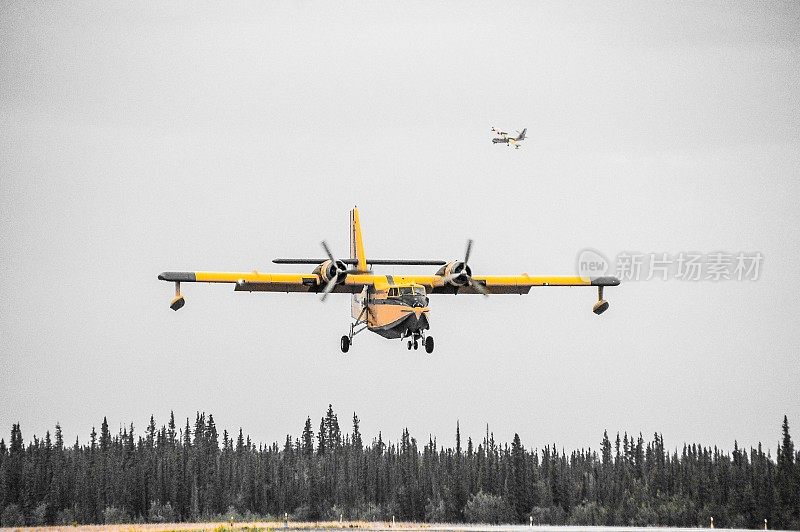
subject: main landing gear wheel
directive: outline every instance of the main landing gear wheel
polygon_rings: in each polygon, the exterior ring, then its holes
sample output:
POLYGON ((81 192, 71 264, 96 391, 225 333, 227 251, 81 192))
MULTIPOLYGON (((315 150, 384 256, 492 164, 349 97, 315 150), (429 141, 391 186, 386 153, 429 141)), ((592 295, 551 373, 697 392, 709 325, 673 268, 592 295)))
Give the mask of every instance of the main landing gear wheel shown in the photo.
POLYGON ((414 340, 413 345, 414 350, 417 350, 418 348, 418 341, 416 340, 414 340))
POLYGON ((407 344, 408 351, 409 350, 413 349, 412 348, 412 342, 409 340, 407 344))
POLYGON ((432 353, 434 349, 434 340, 432 336, 428 336, 425 338, 424 345, 425 349, 428 354, 432 353))
POLYGON ((341 337, 340 345, 341 351, 346 354, 349 350, 351 342, 349 337, 345 335, 341 337))

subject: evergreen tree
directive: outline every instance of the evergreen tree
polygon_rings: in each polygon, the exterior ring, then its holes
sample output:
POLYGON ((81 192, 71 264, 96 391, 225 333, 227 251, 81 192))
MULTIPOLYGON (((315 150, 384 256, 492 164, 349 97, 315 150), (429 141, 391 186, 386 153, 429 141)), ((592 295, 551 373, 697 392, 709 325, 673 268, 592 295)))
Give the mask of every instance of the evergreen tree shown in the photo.
POLYGON ((308 416, 302 433, 302 448, 304 456, 309 457, 313 455, 313 437, 314 437, 312 429, 311 420, 308 416))
POLYGON ((167 435, 168 437, 168 441, 171 447, 174 448, 176 444, 176 435, 177 437, 176 429, 176 425, 173 411, 171 411, 170 416, 167 435))
POLYGON ((509 479, 508 496, 517 521, 523 521, 531 508, 531 502, 528 493, 528 485, 526 476, 525 451, 518 434, 515 432, 511 448, 511 470, 509 474, 509 479))
POLYGON ((325 417, 326 440, 326 448, 331 451, 337 448, 341 445, 341 434, 337 417, 332 408, 332 405, 329 404, 328 410, 325 417))
POLYGON ((800 502, 800 486, 797 482, 794 460, 795 456, 794 445, 789 432, 788 418, 785 414, 782 426, 782 439, 778 448, 776 472, 776 485, 782 525, 786 527, 792 526, 797 521, 800 502))
POLYGON ((14 504, 19 506, 23 506, 25 501, 23 499, 25 490, 24 485, 24 475, 25 465, 24 446, 20 426, 18 423, 12 425, 9 449, 9 453, 5 470, 5 505, 14 504))
POLYGON ((321 418, 319 430, 317 436, 318 439, 317 450, 318 455, 325 455, 326 447, 328 440, 326 427, 325 418, 321 418))
MULTIPOLYGON (((352 447, 356 450, 360 451, 363 447, 362 439, 359 428, 360 421, 358 417, 354 411, 353 416, 353 424, 352 443, 352 447)), ((307 423, 310 428, 310 417, 307 423)))

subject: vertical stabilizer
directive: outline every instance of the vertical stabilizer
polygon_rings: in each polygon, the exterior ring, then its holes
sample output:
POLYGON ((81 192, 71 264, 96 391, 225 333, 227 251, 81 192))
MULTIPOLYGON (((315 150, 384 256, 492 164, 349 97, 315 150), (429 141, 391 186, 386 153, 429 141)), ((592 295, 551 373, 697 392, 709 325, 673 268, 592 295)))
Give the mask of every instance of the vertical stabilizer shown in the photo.
POLYGON ((360 271, 364 272, 368 271, 365 256, 362 234, 359 218, 358 210, 355 206, 350 212, 350 258, 353 258, 357 259, 356 268, 360 271))

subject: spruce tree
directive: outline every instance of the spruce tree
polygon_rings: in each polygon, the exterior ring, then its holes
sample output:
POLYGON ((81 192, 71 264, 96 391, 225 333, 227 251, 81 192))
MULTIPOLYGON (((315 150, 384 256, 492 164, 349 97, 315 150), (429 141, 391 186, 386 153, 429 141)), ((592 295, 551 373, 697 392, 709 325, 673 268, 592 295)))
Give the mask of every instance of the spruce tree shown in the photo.
POLYGON ((240 427, 236 445, 236 452, 237 456, 241 456, 245 450, 245 446, 243 436, 243 431, 241 427, 240 427))
POLYGON ((794 461, 795 456, 794 445, 789 432, 788 418, 785 414, 782 426, 782 439, 778 448, 776 470, 776 487, 778 495, 778 502, 781 513, 783 526, 790 527, 798 516, 798 504, 800 503, 798 491, 800 488, 797 484, 794 461))
POLYGON ((171 448, 174 448, 176 444, 176 434, 177 436, 175 419, 174 415, 174 411, 170 411, 170 416, 167 435, 169 444, 170 444, 171 448))
POLYGON ((601 443, 602 462, 603 466, 608 467, 611 465, 612 458, 611 449, 611 443, 608 437, 607 430, 604 430, 603 439, 601 443))
MULTIPOLYGON (((363 446, 362 437, 359 428, 360 421, 358 417, 354 411, 353 418, 353 424, 352 445, 354 449, 358 452, 363 451, 363 446)), ((310 418, 307 423, 308 423, 310 428, 310 418)))
POLYGON ((308 457, 313 455, 313 439, 314 435, 313 434, 311 421, 310 417, 307 417, 302 434, 302 451, 304 456, 308 457))
POLYGON ((317 450, 318 455, 322 456, 326 454, 326 449, 327 439, 325 417, 321 418, 319 430, 317 436, 318 439, 317 450))
POLYGON ((329 451, 332 451, 338 448, 341 444, 341 433, 336 414, 333 412, 332 405, 329 404, 328 410, 325 417, 325 425, 327 436, 326 446, 329 451))
POLYGON ((23 487, 25 463, 24 446, 20 426, 18 423, 12 425, 8 459, 6 468, 5 487, 6 504, 15 504, 19 505, 23 503, 24 485, 23 487))
POLYGON ((509 483, 508 492, 512 508, 515 512, 518 521, 523 521, 530 510, 530 503, 526 488, 527 484, 525 462, 525 450, 517 433, 515 433, 512 443, 511 450, 511 471, 509 477, 509 483))

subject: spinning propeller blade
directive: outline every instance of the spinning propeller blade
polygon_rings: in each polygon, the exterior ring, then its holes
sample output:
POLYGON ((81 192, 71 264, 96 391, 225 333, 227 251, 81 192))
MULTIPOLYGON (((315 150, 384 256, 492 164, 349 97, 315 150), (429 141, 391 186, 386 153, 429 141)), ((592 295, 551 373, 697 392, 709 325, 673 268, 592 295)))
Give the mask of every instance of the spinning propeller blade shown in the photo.
POLYGON ((320 298, 323 303, 326 300, 328 295, 333 291, 336 285, 342 283, 346 279, 347 275, 360 272, 357 268, 351 268, 343 270, 339 269, 343 263, 335 258, 329 248, 325 240, 320 243, 326 254, 330 260, 336 272, 327 283, 320 298))
POLYGON ((320 299, 324 303, 326 299, 329 294, 335 287, 337 283, 338 279, 338 273, 336 276, 332 277, 330 281, 326 285, 322 295, 320 299))
POLYGON ((490 294, 484 285, 474 280, 469 272, 471 271, 468 267, 468 262, 471 254, 473 243, 473 239, 468 239, 465 251, 463 263, 463 268, 458 273, 454 273, 444 276, 444 282, 451 283, 457 279, 461 279, 463 284, 471 287, 486 298, 490 294))
POLYGON ((323 240, 322 242, 321 240, 321 245, 323 248, 327 256, 328 256, 332 263, 333 263, 337 262, 330 250, 325 240, 323 240))

